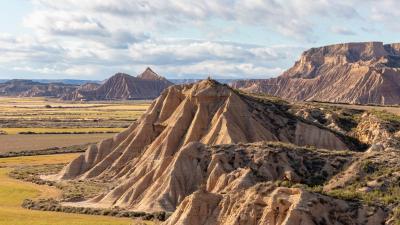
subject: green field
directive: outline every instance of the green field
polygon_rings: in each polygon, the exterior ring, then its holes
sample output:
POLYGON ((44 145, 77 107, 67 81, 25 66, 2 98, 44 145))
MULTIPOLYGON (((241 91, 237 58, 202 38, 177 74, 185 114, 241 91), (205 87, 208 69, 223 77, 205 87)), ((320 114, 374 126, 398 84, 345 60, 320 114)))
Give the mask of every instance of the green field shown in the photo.
POLYGON ((15 167, 21 165, 37 165, 48 164, 67 163, 78 155, 76 154, 65 154, 63 155, 50 155, 42 156, 22 157, 8 158, 0 159, 0 224, 3 225, 86 225, 133 225, 146 224, 150 225, 155 223, 148 221, 135 221, 131 219, 101 216, 95 216, 63 213, 28 210, 21 207, 22 201, 27 198, 56 197, 60 194, 59 190, 51 187, 18 181, 10 178, 7 174, 15 167))

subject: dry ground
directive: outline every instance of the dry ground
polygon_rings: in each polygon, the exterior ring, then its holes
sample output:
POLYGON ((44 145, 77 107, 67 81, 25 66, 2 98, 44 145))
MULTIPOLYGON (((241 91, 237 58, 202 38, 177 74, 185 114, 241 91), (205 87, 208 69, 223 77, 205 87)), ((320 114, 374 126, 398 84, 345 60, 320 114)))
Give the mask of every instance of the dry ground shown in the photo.
POLYGON ((53 147, 65 147, 73 145, 77 145, 89 143, 94 143, 109 137, 111 137, 115 134, 34 134, 30 135, 0 135, 0 152, 20 151, 31 150, 38 150, 45 149, 53 147))

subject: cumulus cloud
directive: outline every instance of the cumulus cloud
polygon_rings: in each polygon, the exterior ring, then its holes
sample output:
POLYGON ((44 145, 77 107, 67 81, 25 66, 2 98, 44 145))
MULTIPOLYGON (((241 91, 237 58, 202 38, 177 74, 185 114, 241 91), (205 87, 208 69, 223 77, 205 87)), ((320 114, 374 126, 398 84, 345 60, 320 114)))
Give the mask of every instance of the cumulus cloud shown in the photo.
POLYGON ((363 32, 370 22, 382 23, 391 27, 400 28, 392 19, 398 16, 395 0, 374 1, 370 0, 221 0, 214 1, 168 0, 159 1, 141 0, 31 0, 34 5, 34 10, 24 18, 23 25, 33 32, 28 36, 0 35, 0 62, 5 66, 19 72, 29 72, 37 74, 57 74, 81 77, 104 78, 118 71, 136 73, 148 66, 152 66, 161 73, 170 77, 204 77, 210 74, 222 77, 260 78, 279 75, 282 71, 292 65, 303 49, 311 46, 321 38, 332 35, 337 37, 356 36, 355 27, 347 28, 341 24, 354 22, 360 24, 359 31, 363 32), (245 43, 253 36, 267 37, 263 44, 251 44, 245 43), (299 43, 295 46, 285 45, 285 41, 289 43, 299 43), (277 47, 276 43, 284 44, 277 47), (268 44, 269 39, 274 44, 268 44))
MULTIPOLYGON (((294 0, 224 0, 214 1, 200 0, 196 1, 186 0, 166 0, 162 1, 130 0, 69 0, 65 1, 35 0, 36 4, 42 6, 50 8, 53 11, 65 11, 69 12, 73 10, 89 13, 99 18, 113 17, 115 24, 121 24, 115 21, 116 18, 129 19, 140 29, 144 28, 159 29, 173 27, 178 27, 183 24, 196 24, 201 23, 205 20, 217 19, 236 22, 242 24, 256 25, 262 28, 274 29, 284 35, 305 39, 313 37, 315 22, 313 16, 326 17, 341 17, 347 19, 351 19, 359 16, 354 4, 350 4, 351 1, 337 0, 308 0, 304 1, 294 0)), ((90 22, 86 25, 92 27, 96 32, 99 27, 94 22, 90 22)))

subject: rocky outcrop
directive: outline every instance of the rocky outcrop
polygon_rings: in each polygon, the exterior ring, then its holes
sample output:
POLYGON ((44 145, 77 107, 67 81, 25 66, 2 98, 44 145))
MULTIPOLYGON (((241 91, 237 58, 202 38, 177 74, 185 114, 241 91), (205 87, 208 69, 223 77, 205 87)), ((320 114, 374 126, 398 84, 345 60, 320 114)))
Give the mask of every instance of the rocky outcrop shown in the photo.
POLYGON ((145 99, 154 99, 158 97, 164 89, 172 85, 173 84, 163 77, 158 75, 152 70, 148 67, 144 72, 136 77, 131 76, 127 74, 122 73, 118 73, 108 79, 105 83, 101 85, 96 88, 91 87, 90 89, 86 88, 81 88, 77 90, 72 94, 63 96, 62 100, 84 100, 88 101, 95 100, 122 100, 145 99))
POLYGON ((90 93, 90 92, 94 91, 102 85, 95 83, 87 83, 82 85, 81 85, 75 90, 69 93, 67 93, 60 97, 61 100, 81 100, 85 98, 86 93, 90 93))
POLYGON ((385 45, 380 42, 367 42, 363 43, 350 43, 333 45, 317 48, 313 48, 303 53, 299 61, 291 68, 278 77, 264 80, 250 80, 238 81, 232 84, 233 87, 238 88, 244 91, 258 93, 264 93, 296 101, 312 101, 333 102, 367 104, 383 104, 387 105, 400 104, 400 61, 399 44, 391 44, 385 45))
POLYGON ((305 159, 307 152, 300 158, 295 155, 282 155, 260 150, 250 153, 233 149, 219 152, 209 150, 200 144, 190 144, 195 141, 208 145, 214 145, 263 141, 278 141, 335 150, 345 150, 353 147, 347 138, 330 130, 305 121, 287 112, 277 103, 240 94, 228 87, 212 80, 205 80, 194 84, 171 86, 153 103, 145 114, 133 125, 113 138, 101 142, 97 145, 93 145, 82 155, 70 163, 59 175, 58 179, 95 179, 111 181, 118 181, 119 185, 109 192, 85 203, 98 207, 116 206, 135 210, 152 211, 164 210, 173 211, 185 197, 204 185, 210 191, 219 192, 223 189, 238 187, 249 187, 259 179, 264 180, 284 179, 304 182, 324 171, 324 176, 331 176, 346 160, 337 161, 327 156, 328 164, 325 160, 315 159, 314 165, 325 165, 312 172, 312 168, 302 163, 313 162, 313 157, 305 159))
POLYGON ((387 121, 384 121, 371 113, 364 113, 361 117, 360 121, 354 131, 354 135, 361 141, 370 144, 377 143, 388 140, 390 138, 399 135, 395 134, 400 128, 398 123, 396 127, 395 124, 391 123, 387 121))
POLYGON ((186 198, 172 216, 163 224, 168 225, 261 225, 265 224, 274 225, 302 225, 333 224, 344 225, 348 224, 361 225, 368 225, 383 224, 385 220, 386 216, 385 212, 378 208, 363 206, 348 202, 309 192, 296 188, 275 187, 272 183, 260 183, 248 189, 241 189, 222 194, 211 193, 204 191, 198 191, 186 198))

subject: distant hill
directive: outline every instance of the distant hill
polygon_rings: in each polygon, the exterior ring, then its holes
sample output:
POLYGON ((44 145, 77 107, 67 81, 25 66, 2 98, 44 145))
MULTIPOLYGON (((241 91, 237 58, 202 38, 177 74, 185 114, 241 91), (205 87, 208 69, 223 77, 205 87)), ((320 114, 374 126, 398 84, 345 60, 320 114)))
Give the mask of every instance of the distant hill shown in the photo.
MULTIPOLYGON (((77 85, 81 85, 87 83, 101 83, 101 81, 97 80, 85 80, 67 79, 28 79, 35 82, 36 82, 48 84, 51 83, 59 83, 77 85)), ((0 79, 0 83, 4 83, 12 80, 14 79, 0 79)), ((27 78, 26 80, 28 80, 27 78)))
POLYGON ((174 84, 170 82, 170 81, 154 72, 151 68, 147 68, 143 73, 135 77, 124 73, 118 73, 111 77, 99 86, 93 84, 89 87, 81 86, 72 93, 61 97, 62 100, 84 100, 88 101, 95 100, 122 100, 145 99, 153 99, 158 97, 164 89, 174 84))
POLYGON ((42 83, 30 80, 14 79, 16 80, 10 80, 0 84, 0 96, 5 96, 28 97, 53 97, 58 98, 67 94, 74 91, 77 87, 76 85, 60 83, 42 83))
POLYGON ((318 48, 313 48, 303 53, 299 61, 291 68, 278 77, 264 80, 252 80, 238 81, 232 84, 233 87, 238 88, 244 91, 256 93, 264 93, 296 101, 317 101, 346 103, 369 104, 380 104, 387 105, 400 104, 400 44, 387 44, 385 45, 381 42, 364 42, 362 43, 349 43, 326 46, 318 48))

